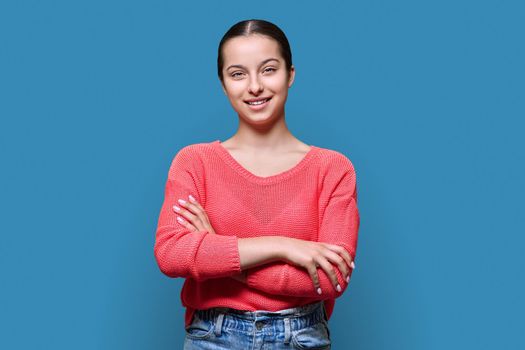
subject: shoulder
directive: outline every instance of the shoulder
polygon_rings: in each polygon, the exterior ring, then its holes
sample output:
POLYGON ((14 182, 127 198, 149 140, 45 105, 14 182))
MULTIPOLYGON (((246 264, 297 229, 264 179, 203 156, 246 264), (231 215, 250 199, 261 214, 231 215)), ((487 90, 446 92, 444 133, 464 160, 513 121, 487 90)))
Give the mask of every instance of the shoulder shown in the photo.
POLYGON ((318 161, 321 169, 325 172, 336 173, 338 174, 355 173, 355 168, 353 163, 347 155, 341 151, 320 147, 316 147, 319 149, 318 156, 318 161))
POLYGON ((207 157, 209 157, 212 145, 213 144, 203 142, 201 143, 194 143, 183 146, 174 152, 171 163, 169 172, 172 173, 176 171, 185 171, 197 174, 202 173, 207 162, 206 161, 207 157))
POLYGON ((320 148, 318 155, 319 167, 320 189, 321 196, 331 196, 338 191, 342 193, 352 194, 355 193, 357 180, 355 168, 353 163, 347 155, 341 151, 324 148, 320 148))
POLYGON ((189 144, 180 148, 175 152, 174 159, 182 159, 188 162, 201 162, 207 158, 212 150, 213 145, 211 144, 214 142, 201 142, 197 143, 189 144))

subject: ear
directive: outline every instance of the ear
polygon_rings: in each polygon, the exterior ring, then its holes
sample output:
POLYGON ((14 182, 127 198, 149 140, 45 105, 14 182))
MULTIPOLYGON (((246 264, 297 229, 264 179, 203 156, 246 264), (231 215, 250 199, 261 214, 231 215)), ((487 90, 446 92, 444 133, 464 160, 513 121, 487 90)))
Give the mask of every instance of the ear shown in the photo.
POLYGON ((291 87, 294 81, 295 75, 295 69, 294 65, 291 65, 289 76, 289 80, 288 85, 289 89, 291 87))

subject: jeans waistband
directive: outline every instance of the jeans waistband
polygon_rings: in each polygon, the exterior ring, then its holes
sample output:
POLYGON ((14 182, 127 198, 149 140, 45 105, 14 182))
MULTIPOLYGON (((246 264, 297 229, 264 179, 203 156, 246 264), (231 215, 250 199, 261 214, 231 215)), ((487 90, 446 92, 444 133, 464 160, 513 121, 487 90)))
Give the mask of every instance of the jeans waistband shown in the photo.
POLYGON ((311 313, 321 307, 323 314, 326 320, 326 311, 324 308, 324 301, 319 301, 314 303, 292 308, 276 311, 260 310, 254 311, 238 310, 233 308, 223 307, 216 307, 208 309, 195 311, 199 314, 200 318, 206 319, 213 318, 218 314, 234 314, 239 318, 247 320, 255 320, 265 318, 264 316, 275 318, 289 316, 300 317, 311 313))
POLYGON ((324 301, 320 301, 311 304, 277 311, 260 310, 254 311, 248 311, 225 307, 218 307, 202 310, 196 310, 195 315, 200 319, 213 321, 215 325, 215 333, 218 337, 221 334, 223 323, 227 326, 241 327, 243 329, 253 324, 256 328, 263 327, 268 324, 276 326, 278 324, 284 328, 284 342, 289 344, 292 331, 313 325, 319 322, 327 321, 327 315, 324 306, 324 301))

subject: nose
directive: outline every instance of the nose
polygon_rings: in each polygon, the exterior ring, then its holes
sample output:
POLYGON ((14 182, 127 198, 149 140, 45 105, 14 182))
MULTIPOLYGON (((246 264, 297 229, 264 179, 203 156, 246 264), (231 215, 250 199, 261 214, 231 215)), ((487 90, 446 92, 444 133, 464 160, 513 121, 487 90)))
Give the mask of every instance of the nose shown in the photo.
POLYGON ((251 78, 250 79, 249 88, 249 92, 255 95, 256 95, 262 91, 263 87, 259 80, 259 79, 258 75, 256 75, 251 78))

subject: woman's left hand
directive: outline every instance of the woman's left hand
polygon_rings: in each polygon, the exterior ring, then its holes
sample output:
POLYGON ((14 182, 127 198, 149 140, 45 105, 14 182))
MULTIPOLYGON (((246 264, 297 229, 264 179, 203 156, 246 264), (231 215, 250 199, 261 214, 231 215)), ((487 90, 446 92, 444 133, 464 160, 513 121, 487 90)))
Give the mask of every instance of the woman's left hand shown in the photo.
MULTIPOLYGON (((184 216, 184 219, 178 216, 177 219, 180 224, 192 231, 206 231, 212 234, 216 234, 203 207, 197 202, 193 196, 189 195, 188 197, 189 201, 181 199, 177 200, 180 206, 174 205, 173 208, 174 212, 184 216)), ((239 274, 230 277, 243 283, 246 283, 246 271, 243 271, 239 274)))
POLYGON ((200 230, 201 231, 206 231, 210 233, 215 234, 215 232, 203 207, 197 202, 193 196, 189 195, 189 201, 182 199, 177 199, 180 206, 174 205, 172 209, 175 212, 185 217, 183 218, 178 215, 177 219, 180 224, 192 231, 200 230))

